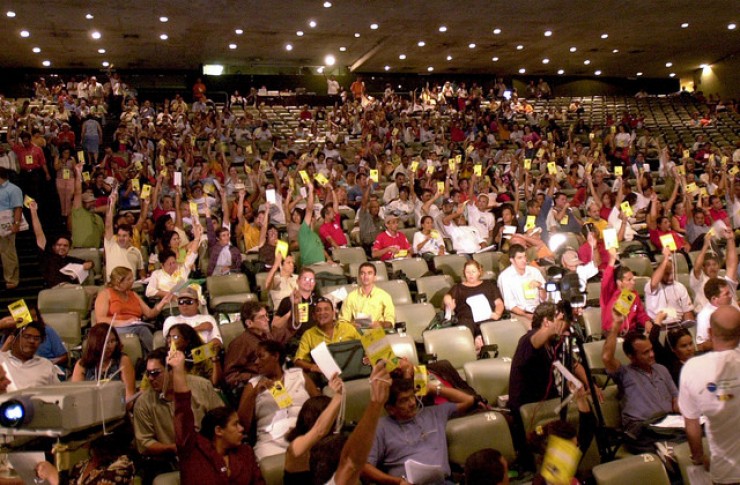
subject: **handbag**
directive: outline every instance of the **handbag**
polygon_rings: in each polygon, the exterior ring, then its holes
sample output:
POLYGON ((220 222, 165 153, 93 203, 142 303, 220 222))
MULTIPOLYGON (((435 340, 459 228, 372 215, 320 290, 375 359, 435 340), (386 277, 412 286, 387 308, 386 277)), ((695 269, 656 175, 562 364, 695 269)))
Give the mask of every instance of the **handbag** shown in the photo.
POLYGON ((342 377, 344 381, 369 377, 371 372, 371 366, 367 365, 363 362, 365 355, 364 349, 360 340, 350 340, 327 345, 332 356, 342 371, 342 377))

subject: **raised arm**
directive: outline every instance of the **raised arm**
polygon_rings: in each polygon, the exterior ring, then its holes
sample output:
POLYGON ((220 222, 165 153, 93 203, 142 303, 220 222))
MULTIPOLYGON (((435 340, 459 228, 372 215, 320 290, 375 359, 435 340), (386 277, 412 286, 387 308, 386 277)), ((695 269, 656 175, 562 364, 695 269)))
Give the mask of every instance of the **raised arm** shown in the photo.
POLYGON ((608 373, 613 373, 619 370, 621 364, 615 356, 617 342, 617 338, 624 322, 624 316, 620 313, 613 309, 612 308, 613 324, 609 331, 602 350, 602 360, 608 373))
POLYGON ((303 455, 310 450, 324 437, 329 434, 336 419, 340 409, 343 397, 343 382, 337 373, 335 374, 329 382, 329 387, 333 390, 334 394, 329 404, 322 412, 317 420, 312 427, 307 433, 296 438, 289 446, 286 458, 288 460, 294 457, 298 457, 303 455))
POLYGON ((672 251, 668 248, 665 245, 662 250, 663 259, 653 272, 650 283, 651 292, 655 291, 659 286, 664 274, 666 269, 672 258, 672 251))
POLYGON ((109 203, 108 208, 106 212, 105 225, 105 232, 104 236, 106 240, 111 240, 114 234, 113 229, 113 219, 118 196, 118 192, 115 186, 108 199, 109 203))
POLYGON ((314 204, 314 200, 315 196, 313 183, 312 182, 307 185, 308 195, 305 215, 304 216, 304 223, 310 227, 313 220, 314 204))
POLYGON ((35 200, 29 206, 32 221, 32 225, 36 240, 37 245, 42 251, 45 250, 47 241, 40 221, 37 212, 38 206, 35 200))
POLYGON ((711 244, 711 236, 705 234, 704 242, 701 250, 694 263, 693 271, 695 278, 700 279, 703 272, 703 266, 706 253, 709 248, 711 244))
POLYGON ((738 267, 738 256, 733 232, 727 228, 724 235, 726 239, 727 246, 726 251, 726 277, 732 280, 736 285, 738 281, 737 271, 738 267))

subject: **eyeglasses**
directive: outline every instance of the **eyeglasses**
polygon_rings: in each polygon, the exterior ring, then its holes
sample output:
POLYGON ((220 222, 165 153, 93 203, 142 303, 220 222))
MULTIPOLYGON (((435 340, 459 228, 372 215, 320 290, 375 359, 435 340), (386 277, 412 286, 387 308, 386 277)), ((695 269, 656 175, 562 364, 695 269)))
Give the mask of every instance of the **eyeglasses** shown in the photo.
POLYGON ((168 340, 172 339, 171 340, 179 341, 182 337, 181 335, 167 335, 166 339, 168 340))
POLYGON ((146 375, 153 378, 156 377, 162 373, 164 371, 161 369, 156 369, 152 370, 146 370, 146 375))
POLYGON ((309 277, 306 276, 302 277, 302 279, 307 282, 315 282, 315 278, 313 277, 309 277))
POLYGON ((192 298, 179 298, 178 300, 178 304, 183 305, 190 305, 196 302, 196 300, 192 298))

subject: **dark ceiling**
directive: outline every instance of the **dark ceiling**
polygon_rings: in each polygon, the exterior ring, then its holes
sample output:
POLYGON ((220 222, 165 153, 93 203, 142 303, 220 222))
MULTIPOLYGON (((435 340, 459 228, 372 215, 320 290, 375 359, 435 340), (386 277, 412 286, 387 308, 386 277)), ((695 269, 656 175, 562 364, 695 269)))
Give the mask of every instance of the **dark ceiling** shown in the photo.
POLYGON ((739 2, 728 0, 687 1, 682 0, 626 1, 463 1, 457 2, 401 0, 341 1, 310 0, 282 1, 172 0, 112 2, 104 0, 6 0, 0 18, 0 35, 5 42, 0 52, 0 67, 40 67, 45 60, 57 68, 99 68, 105 60, 120 68, 194 69, 203 64, 225 64, 226 72, 324 66, 327 53, 336 57, 336 68, 362 72, 380 72, 427 73, 430 67, 437 73, 493 73, 509 75, 525 70, 526 75, 556 75, 561 68, 566 75, 594 76, 597 70, 607 77, 635 77, 639 71, 650 78, 684 74, 738 53, 738 29, 727 26, 740 21, 739 2), (95 30, 102 35, 97 41, 91 37, 95 30), (28 30, 29 37, 20 37, 21 30, 28 30))

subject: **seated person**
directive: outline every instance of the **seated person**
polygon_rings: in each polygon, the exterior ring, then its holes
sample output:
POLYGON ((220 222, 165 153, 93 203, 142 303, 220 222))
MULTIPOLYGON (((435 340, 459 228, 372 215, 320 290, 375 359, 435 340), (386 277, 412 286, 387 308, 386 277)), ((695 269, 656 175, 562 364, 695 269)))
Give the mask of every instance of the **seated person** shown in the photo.
POLYGON ((207 273, 208 276, 226 275, 234 271, 238 271, 241 266, 242 260, 241 252, 238 247, 231 245, 230 230, 228 226, 228 222, 214 231, 210 208, 207 205, 205 209, 206 217, 206 231, 208 236, 209 254, 209 259, 207 273))
POLYGON ((414 234, 412 249, 412 253, 421 257, 428 261, 432 260, 436 255, 445 255, 446 248, 443 240, 439 232, 434 229, 434 221, 432 217, 428 215, 424 215, 421 219, 421 230, 414 234))
POLYGON ((410 257, 411 246, 404 233, 398 231, 400 221, 399 217, 388 212, 385 217, 385 231, 379 233, 376 237, 372 246, 372 257, 384 261, 401 257, 410 257))
POLYGON ((242 394, 238 410, 239 418, 244 429, 251 429, 252 424, 256 424, 257 436, 254 450, 258 460, 272 455, 284 453, 289 446, 285 437, 288 431, 294 426, 302 405, 311 397, 322 395, 311 379, 306 379, 302 369, 297 367, 285 369, 285 348, 277 342, 266 340, 258 343, 257 366, 258 375, 250 379, 242 394), (279 404, 271 392, 276 383, 280 383, 289 398, 279 404))
POLYGON ((331 185, 328 188, 328 195, 326 203, 321 210, 321 214, 323 222, 319 229, 319 234, 326 250, 331 251, 336 248, 347 247, 348 243, 347 238, 343 231, 339 210, 339 206, 334 189, 331 185), (330 197, 333 203, 328 202, 330 197))
POLYGON ((686 328, 675 328, 667 331, 665 338, 665 344, 661 342, 660 333, 665 328, 661 325, 649 323, 647 327, 649 338, 654 350, 656 362, 667 368, 670 372, 676 386, 678 386, 681 370, 685 362, 694 356, 696 352, 696 346, 692 335, 686 328))
POLYGON ((464 413, 474 405, 474 397, 462 392, 441 386, 435 391, 450 396, 450 402, 434 406, 425 407, 420 410, 417 406, 413 379, 394 379, 385 406, 388 416, 381 418, 376 431, 372 449, 362 473, 364 479, 378 483, 407 483, 404 478, 406 461, 412 460, 429 465, 441 466, 445 476, 450 476, 450 470, 445 429, 447 421, 454 415, 464 413))
POLYGON ((460 203, 456 211, 444 216, 442 220, 445 231, 452 241, 453 248, 457 253, 464 254, 472 254, 487 246, 487 241, 488 233, 481 234, 475 226, 469 225, 464 214, 467 203, 460 203))
POLYGON ((154 271, 150 275, 145 294, 149 298, 162 298, 178 285, 188 280, 197 258, 198 244, 200 240, 202 232, 202 226, 199 224, 194 227, 194 239, 188 245, 185 259, 183 263, 179 263, 176 253, 169 249, 164 249, 158 253, 158 259, 162 267, 154 271))
POLYGON ((132 361, 123 351, 123 346, 116 331, 112 330, 110 324, 100 324, 92 327, 87 334, 87 341, 81 359, 76 362, 71 378, 71 382, 95 381, 108 379, 122 381, 125 387, 126 398, 127 402, 133 398, 136 391, 136 380, 134 367, 132 361))
MULTIPOLYGON (((696 258, 694 266, 690 274, 689 283, 694 292, 695 298, 694 302, 695 306, 695 310, 698 314, 708 302, 704 291, 705 285, 710 278, 715 278, 720 277, 719 272, 721 268, 721 263, 717 254, 711 249, 713 237, 706 236, 699 255, 696 258)), ((726 240, 727 244, 726 253, 726 275, 721 278, 727 281, 730 286, 730 295, 733 301, 737 301, 736 291, 738 284, 738 277, 737 273, 738 265, 738 258, 736 246, 734 242, 734 236, 732 231, 727 230, 723 236, 726 240)))
POLYGON ((609 252, 609 262, 603 274, 601 283, 600 306, 602 310, 602 328, 604 332, 608 332, 613 324, 612 317, 612 309, 624 290, 631 292, 635 298, 625 319, 620 319, 624 327, 622 331, 626 332, 643 328, 650 319, 644 308, 640 297, 634 289, 635 283, 634 273, 626 266, 621 266, 615 271, 615 263, 617 259, 617 250, 613 247, 609 252))
MULTIPOLYGON (((133 423, 136 445, 139 453, 155 459, 156 466, 172 469, 177 451, 172 403, 176 398, 172 385, 172 371, 167 368, 165 364, 168 349, 158 348, 148 354, 145 372, 150 384, 149 388, 143 391, 134 404, 133 423)), ((206 412, 223 406, 223 402, 207 380, 190 374, 186 379, 192 395, 191 406, 192 412, 195 417, 195 428, 200 430, 200 424, 206 412)))
POLYGON ((508 464, 506 460, 499 451, 491 448, 485 448, 470 455, 466 460, 464 468, 464 472, 465 480, 463 485, 509 485, 508 464))
POLYGON ((731 284, 726 279, 716 278, 709 278, 706 283, 703 291, 707 302, 697 316, 696 341, 698 350, 703 351, 711 351, 711 339, 709 333, 711 315, 721 306, 731 305, 737 308, 737 304, 733 297, 734 293, 731 284))
POLYGON ((287 255, 284 259, 280 253, 275 254, 275 263, 268 273, 266 280, 264 289, 268 292, 269 301, 272 308, 278 308, 283 299, 291 295, 297 288, 297 284, 298 276, 294 273, 295 267, 295 261, 293 255, 287 255))
MULTIPOLYGON (((617 339, 626 317, 614 310, 612 316, 614 323, 610 329, 602 351, 602 358, 608 375, 615 380, 622 394, 621 404, 622 414, 622 424, 628 448, 635 453, 649 452, 654 451, 654 442, 665 441, 666 437, 655 433, 650 429, 649 422, 661 416, 679 412, 677 404, 678 391, 668 370, 660 364, 656 364, 651 342, 644 334, 632 331, 626 335, 623 344, 624 352, 630 361, 630 365, 622 365, 615 356, 617 339)), ((656 319, 659 325, 666 316, 661 312, 656 319)))
POLYGON ((541 272, 536 268, 527 264, 527 258, 525 248, 518 244, 511 244, 509 251, 509 257, 512 265, 502 271, 498 278, 498 286, 503 298, 505 308, 515 316, 519 316, 531 321, 535 308, 546 299, 545 286, 545 281, 541 272))
POLYGON ((133 245, 133 228, 127 224, 122 224, 117 227, 114 235, 113 218, 115 210, 117 198, 117 193, 113 192, 109 199, 109 204, 105 222, 105 230, 104 243, 107 273, 106 276, 109 280, 112 270, 118 267, 124 267, 129 269, 139 278, 143 278, 146 276, 143 258, 140 250, 133 245))
MULTIPOLYGON (((183 323, 178 323, 169 327, 165 336, 166 348, 171 349, 173 343, 176 349, 184 353, 188 358, 186 365, 189 374, 202 377, 210 381, 214 388, 218 388, 221 383, 223 375, 223 371, 220 356, 217 354, 209 359, 204 360, 196 363, 193 359, 193 350, 205 344, 198 332, 190 325, 183 323)), ((213 340, 218 343, 216 351, 220 350, 220 342, 217 338, 213 340)))
POLYGON ((352 324, 359 328, 363 326, 390 328, 395 324, 395 308, 391 296, 384 290, 376 287, 376 268, 372 263, 366 262, 360 265, 358 271, 358 282, 360 286, 349 294, 343 304, 339 318, 339 322, 352 324))
POLYGON ((49 360, 36 355, 37 350, 45 338, 46 334, 46 329, 43 323, 39 321, 33 321, 28 324, 15 330, 13 334, 7 338, 4 347, 10 350, 0 352, 0 365, 5 368, 6 376, 10 381, 10 390, 16 390, 59 383, 56 367, 49 360))
POLYGON ((168 364, 172 367, 175 408, 176 450, 181 469, 182 485, 198 485, 221 482, 248 485, 265 483, 253 451, 249 444, 242 444, 244 428, 240 424, 238 414, 227 407, 221 406, 209 410, 199 421, 193 411, 194 403, 190 377, 185 370, 185 355, 178 351, 168 356, 168 364), (195 432, 200 426, 200 433, 195 432))
POLYGON ((310 268, 304 266, 300 272, 296 284, 297 287, 295 291, 282 299, 276 309, 272 322, 272 328, 286 328, 290 334, 289 338, 293 337, 299 339, 305 331, 315 326, 314 314, 315 304, 319 297, 318 293, 315 289, 316 283, 316 276, 314 271, 310 268), (301 310, 301 304, 307 305, 307 312, 301 310))
POLYGON ((665 323, 673 323, 696 319, 691 299, 686 288, 682 283, 675 280, 674 268, 672 261, 672 253, 670 249, 663 247, 663 259, 653 272, 650 281, 645 285, 646 311, 650 318, 654 319, 661 310, 667 315, 665 323))
POLYGON ((311 350, 324 341, 327 345, 350 340, 359 340, 361 336, 356 328, 352 324, 345 322, 336 322, 334 308, 331 301, 322 297, 316 303, 314 314, 316 321, 316 326, 305 332, 301 338, 294 360, 296 366, 306 371, 320 373, 320 368, 313 361, 310 354, 311 350))
POLYGON ((186 287, 178 293, 177 300, 179 315, 173 315, 168 317, 165 321, 163 327, 163 334, 166 336, 171 327, 178 324, 185 324, 190 326, 197 332, 204 343, 206 343, 216 340, 220 347, 223 341, 219 327, 214 317, 199 312, 199 303, 198 292, 191 287, 186 287))

